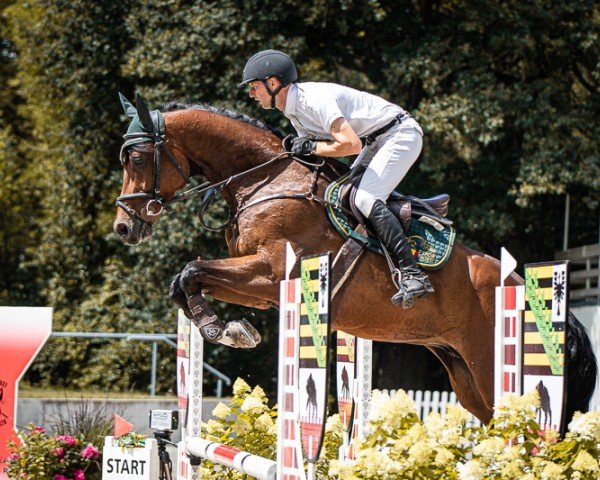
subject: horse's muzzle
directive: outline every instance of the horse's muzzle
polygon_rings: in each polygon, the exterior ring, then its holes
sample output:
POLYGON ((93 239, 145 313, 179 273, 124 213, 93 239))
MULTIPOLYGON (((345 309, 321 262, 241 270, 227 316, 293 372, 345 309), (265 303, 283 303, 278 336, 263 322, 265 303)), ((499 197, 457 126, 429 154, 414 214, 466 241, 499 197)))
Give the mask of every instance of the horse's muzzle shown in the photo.
POLYGON ((118 219, 114 221, 113 229, 117 236, 125 243, 129 245, 136 245, 152 236, 153 231, 151 223, 141 221, 137 219, 118 219))

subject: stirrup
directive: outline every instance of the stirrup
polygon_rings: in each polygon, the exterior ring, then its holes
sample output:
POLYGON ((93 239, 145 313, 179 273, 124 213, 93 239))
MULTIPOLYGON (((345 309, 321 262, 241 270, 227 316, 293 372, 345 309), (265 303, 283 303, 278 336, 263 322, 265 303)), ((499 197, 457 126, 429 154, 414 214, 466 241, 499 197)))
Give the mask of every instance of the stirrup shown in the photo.
POLYGON ((414 304, 414 299, 413 295, 408 293, 402 287, 398 292, 391 297, 391 303, 395 305, 402 305, 403 309, 407 309, 411 308, 414 304))
POLYGON ((425 276, 423 281, 408 277, 407 279, 401 278, 400 286, 397 293, 393 295, 391 300, 394 305, 402 304, 403 309, 410 309, 414 304, 414 298, 421 298, 435 292, 428 278, 425 276), (405 284, 406 280, 414 280, 420 284, 421 288, 412 292, 409 292, 405 284))

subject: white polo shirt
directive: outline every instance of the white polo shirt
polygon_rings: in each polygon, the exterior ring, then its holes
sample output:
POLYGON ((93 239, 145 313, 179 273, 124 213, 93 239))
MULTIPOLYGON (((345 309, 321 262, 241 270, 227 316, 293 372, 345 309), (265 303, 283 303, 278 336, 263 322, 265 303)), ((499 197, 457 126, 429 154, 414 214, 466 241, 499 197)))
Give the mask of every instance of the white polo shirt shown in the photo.
POLYGON ((359 137, 363 137, 377 130, 390 122, 398 115, 405 112, 402 108, 385 100, 380 97, 348 87, 332 83, 317 82, 293 83, 288 92, 285 109, 283 113, 291 122, 298 135, 313 138, 332 140, 331 127, 335 120, 343 116, 359 137))

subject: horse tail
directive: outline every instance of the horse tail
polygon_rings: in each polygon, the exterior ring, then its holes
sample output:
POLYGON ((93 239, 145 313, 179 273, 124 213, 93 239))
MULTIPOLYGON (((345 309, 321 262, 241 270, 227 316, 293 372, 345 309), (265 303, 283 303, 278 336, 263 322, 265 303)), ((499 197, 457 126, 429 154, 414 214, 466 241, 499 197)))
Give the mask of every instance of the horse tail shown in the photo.
POLYGON ((589 410, 589 403, 595 388, 597 376, 597 363, 588 334, 585 328, 572 312, 569 311, 568 318, 568 329, 567 348, 568 360, 566 388, 567 388, 566 425, 570 422, 576 410, 584 413, 589 410))

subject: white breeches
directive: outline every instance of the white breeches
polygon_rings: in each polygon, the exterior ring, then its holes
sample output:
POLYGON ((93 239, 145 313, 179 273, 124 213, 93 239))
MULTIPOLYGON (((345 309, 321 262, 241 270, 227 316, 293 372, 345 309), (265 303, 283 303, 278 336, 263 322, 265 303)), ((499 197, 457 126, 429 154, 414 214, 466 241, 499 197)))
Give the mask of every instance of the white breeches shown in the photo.
POLYGON ((356 206, 365 217, 369 217, 372 207, 376 200, 381 200, 385 203, 391 193, 401 181, 420 154, 422 147, 422 129, 414 119, 409 118, 400 125, 396 125, 386 132, 378 137, 375 142, 363 148, 353 164, 354 167, 360 163, 367 167, 359 184, 355 199, 356 206))

